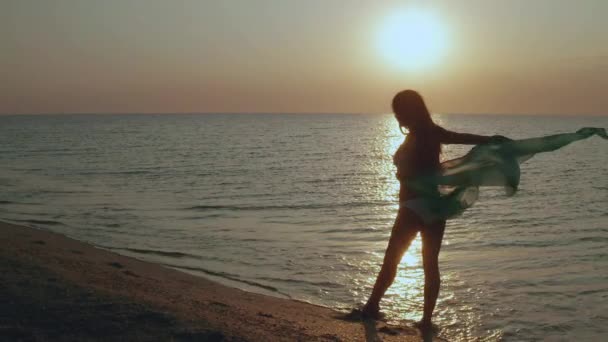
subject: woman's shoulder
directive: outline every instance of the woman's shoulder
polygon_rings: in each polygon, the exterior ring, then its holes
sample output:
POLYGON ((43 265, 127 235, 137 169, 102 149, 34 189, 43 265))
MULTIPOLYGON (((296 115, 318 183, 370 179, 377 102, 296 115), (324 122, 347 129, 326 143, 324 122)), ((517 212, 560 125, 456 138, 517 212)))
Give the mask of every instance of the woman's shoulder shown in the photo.
POLYGON ((449 131, 444 128, 436 124, 435 123, 432 129, 433 129, 433 133, 439 136, 443 134, 445 134, 449 131))

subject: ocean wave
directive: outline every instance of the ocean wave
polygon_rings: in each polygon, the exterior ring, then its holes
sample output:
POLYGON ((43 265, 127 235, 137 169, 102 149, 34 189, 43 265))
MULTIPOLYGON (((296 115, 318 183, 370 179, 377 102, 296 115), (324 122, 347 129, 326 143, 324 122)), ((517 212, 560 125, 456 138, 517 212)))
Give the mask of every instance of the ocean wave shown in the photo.
POLYGON ((376 232, 377 230, 376 228, 370 227, 367 227, 363 228, 335 228, 317 232, 320 233, 325 234, 336 233, 363 233, 376 232))
POLYGON ((183 208, 185 210, 198 210, 202 211, 205 210, 249 210, 253 211, 262 210, 283 210, 287 209, 291 210, 312 209, 317 209, 350 208, 378 206, 385 207, 394 205, 394 203, 390 201, 384 201, 380 202, 352 202, 332 204, 312 204, 290 205, 269 205, 259 206, 251 205, 253 206, 241 205, 200 205, 183 208))
POLYGON ((38 194, 93 194, 97 193, 95 191, 83 190, 63 190, 45 189, 41 189, 35 192, 38 194))
POLYGON ((583 242, 608 242, 608 237, 596 236, 589 236, 585 237, 582 237, 578 239, 578 241, 583 242))
POLYGON ((272 286, 245 279, 243 279, 236 275, 221 271, 214 271, 198 267, 184 266, 183 265, 165 264, 164 263, 161 265, 179 269, 201 272, 210 275, 238 282, 252 286, 257 287, 280 294, 289 298, 291 298, 291 296, 287 294, 272 286))
POLYGON ((180 217, 179 220, 201 220, 205 219, 214 218, 224 217, 224 215, 223 214, 213 213, 215 214, 211 214, 196 216, 180 217))
POLYGON ((507 242, 492 242, 482 243, 478 245, 478 248, 487 247, 503 247, 501 248, 508 247, 549 247, 551 246, 566 245, 570 243, 567 241, 511 241, 507 242))
POLYGON ((606 293, 608 292, 608 289, 594 289, 590 290, 586 290, 580 291, 579 290, 578 295, 595 295, 599 294, 606 293))
POLYGON ((0 200, 0 205, 7 205, 11 204, 14 205, 18 205, 37 206, 42 204, 40 203, 24 202, 20 202, 4 200, 0 200))
POLYGON ((58 221, 50 220, 27 219, 26 219, 18 219, 13 221, 19 222, 33 224, 49 225, 53 226, 66 225, 63 223, 58 221))
POLYGON ((258 279, 273 282, 279 282, 293 284, 304 284, 322 288, 342 288, 343 285, 336 283, 328 281, 313 281, 298 279, 285 278, 267 277, 260 277, 256 279, 258 279))
MULTIPOLYGON (((174 251, 160 250, 138 248, 116 247, 107 246, 103 245, 98 245, 99 247, 110 250, 115 251, 126 251, 138 254, 155 255, 177 259, 188 258, 208 261, 212 260, 217 261, 225 261, 227 260, 219 257, 203 256, 193 254, 174 251)), ((230 260, 230 262, 234 262, 248 266, 255 266, 255 264, 245 261, 236 259, 238 260, 230 260)))
POLYGON ((11 170, 19 172, 28 171, 44 171, 44 169, 42 168, 12 168, 11 170))
POLYGON ((203 259, 199 256, 180 252, 172 251, 150 250, 151 249, 128 248, 124 248, 106 247, 114 250, 123 250, 141 254, 151 254, 169 257, 177 258, 181 258, 188 257, 198 259, 203 259))
POLYGON ((153 173, 152 171, 140 170, 130 170, 128 171, 82 171, 77 173, 77 174, 82 175, 106 175, 104 174, 111 175, 136 175, 149 174, 153 173))

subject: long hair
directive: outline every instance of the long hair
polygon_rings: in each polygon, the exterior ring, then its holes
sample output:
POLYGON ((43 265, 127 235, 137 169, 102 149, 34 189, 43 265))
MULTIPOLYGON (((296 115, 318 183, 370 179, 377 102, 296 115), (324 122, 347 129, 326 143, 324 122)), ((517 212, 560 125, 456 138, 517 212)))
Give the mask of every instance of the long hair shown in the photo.
POLYGON ((436 125, 433 121, 429 111, 421 95, 416 91, 408 89, 400 92, 395 95, 392 101, 392 109, 401 129, 402 133, 406 134, 403 129, 408 129, 407 140, 413 139, 412 143, 417 147, 418 154, 423 154, 418 157, 424 159, 429 158, 433 160, 439 160, 439 156, 441 152, 441 145, 437 134, 436 125))
POLYGON ((422 97, 417 91, 407 89, 400 92, 395 95, 392 102, 392 108, 396 118, 401 128, 406 128, 410 131, 415 131, 420 130, 420 132, 429 130, 434 125, 429 111, 422 97))

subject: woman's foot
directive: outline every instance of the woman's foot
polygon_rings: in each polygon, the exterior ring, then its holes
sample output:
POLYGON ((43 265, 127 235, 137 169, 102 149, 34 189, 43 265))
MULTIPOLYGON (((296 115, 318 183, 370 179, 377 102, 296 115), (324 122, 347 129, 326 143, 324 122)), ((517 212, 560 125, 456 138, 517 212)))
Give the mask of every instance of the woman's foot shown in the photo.
POLYGON ((344 317, 350 320, 378 320, 382 319, 384 315, 379 312, 379 306, 371 306, 366 304, 364 306, 354 309, 348 314, 344 317))
POLYGON ((435 325, 429 320, 421 320, 421 321, 414 323, 414 326, 423 332, 437 332, 439 328, 435 325))
POLYGON ((366 318, 370 318, 375 320, 379 320, 383 317, 380 313, 379 305, 375 305, 368 303, 361 308, 361 312, 362 316, 366 318))
POLYGON ((361 308, 361 313, 366 316, 376 319, 379 318, 380 314, 380 305, 367 303, 361 308))

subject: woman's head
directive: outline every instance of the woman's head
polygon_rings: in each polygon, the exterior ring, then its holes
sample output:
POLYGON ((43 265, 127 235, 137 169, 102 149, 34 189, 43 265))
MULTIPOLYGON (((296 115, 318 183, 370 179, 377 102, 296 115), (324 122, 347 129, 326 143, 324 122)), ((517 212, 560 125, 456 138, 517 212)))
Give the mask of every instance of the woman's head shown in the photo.
POLYGON ((430 127, 433 123, 432 119, 423 99, 419 93, 413 90, 403 90, 395 95, 392 102, 392 108, 396 118, 398 120, 400 127, 404 127, 411 131, 414 131, 430 127))

